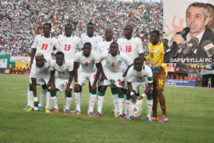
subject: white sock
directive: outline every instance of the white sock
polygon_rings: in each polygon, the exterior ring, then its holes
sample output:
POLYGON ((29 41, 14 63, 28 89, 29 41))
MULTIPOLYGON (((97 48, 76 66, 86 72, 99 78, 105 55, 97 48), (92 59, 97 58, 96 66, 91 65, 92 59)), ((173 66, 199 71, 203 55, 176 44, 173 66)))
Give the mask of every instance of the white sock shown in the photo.
POLYGON ((127 100, 126 98, 125 104, 126 102, 125 107, 125 109, 127 113, 127 115, 132 115, 130 112, 129 107, 131 100, 127 100))
POLYGON ((51 96, 49 91, 47 92, 46 103, 46 107, 44 107, 50 109, 50 104, 51 96))
POLYGON ((114 108, 115 113, 119 112, 118 111, 118 94, 113 94, 113 98, 114 108))
POLYGON ((43 106, 43 104, 45 100, 45 96, 47 92, 47 90, 46 89, 42 89, 40 95, 40 99, 39 106, 43 106))
POLYGON ((123 111, 124 98, 118 98, 119 111, 119 115, 122 115, 123 111))
POLYGON ((66 102, 65 106, 66 104, 65 108, 66 110, 70 110, 71 103, 72 99, 71 97, 66 97, 66 102))
POLYGON ((97 95, 95 94, 91 94, 91 101, 90 99, 91 104, 90 102, 89 112, 93 112, 95 103, 97 98, 97 95))
POLYGON ((57 97, 55 96, 56 97, 51 97, 51 101, 53 104, 54 108, 58 110, 58 106, 57 97))
POLYGON ((28 106, 32 105, 29 103, 31 103, 29 91, 29 87, 28 86, 27 93, 27 106, 28 106))
POLYGON ((124 99, 123 110, 124 114, 128 115, 127 114, 126 103, 126 95, 124 95, 124 99))
POLYGON ((30 107, 34 108, 34 98, 33 91, 28 91, 29 101, 29 103, 30 107))
POLYGON ((80 111, 81 112, 80 106, 81 96, 81 92, 74 92, 75 101, 76 105, 76 110, 80 111))
POLYGON ((152 100, 148 100, 147 98, 147 117, 151 117, 152 110, 153 104, 153 98, 152 100))
POLYGON ((104 96, 98 96, 98 112, 102 114, 102 109, 104 100, 104 96))

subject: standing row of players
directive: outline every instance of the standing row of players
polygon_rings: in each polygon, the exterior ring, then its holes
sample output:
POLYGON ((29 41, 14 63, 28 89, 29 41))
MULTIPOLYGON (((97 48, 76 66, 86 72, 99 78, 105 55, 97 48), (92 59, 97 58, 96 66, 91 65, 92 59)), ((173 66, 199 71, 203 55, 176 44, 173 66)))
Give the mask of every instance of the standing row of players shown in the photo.
MULTIPOLYGON (((136 102, 137 97, 140 101, 147 94, 147 121, 158 120, 157 109, 158 97, 159 99, 163 114, 159 122, 164 122, 168 120, 166 113, 165 100, 163 95, 163 91, 166 75, 166 64, 163 63, 163 44, 159 42, 159 32, 154 30, 151 34, 151 42, 149 45, 149 56, 145 57, 143 55, 142 41, 138 38, 132 37, 133 27, 129 25, 126 26, 124 30, 124 38, 120 38, 117 42, 113 41, 113 32, 111 28, 106 28, 105 33, 105 40, 103 41, 102 37, 94 34, 94 27, 93 23, 88 23, 87 28, 87 33, 81 35, 81 39, 72 35, 72 27, 69 23, 65 27, 65 35, 59 35, 58 40, 50 35, 51 25, 47 23, 43 25, 43 35, 36 35, 32 48, 31 63, 30 84, 28 90, 28 104, 25 109, 26 111, 37 110, 43 110, 42 106, 45 99, 45 95, 47 96, 45 113, 50 113, 50 105, 53 109, 51 113, 58 113, 59 111, 57 101, 56 92, 58 91, 62 92, 64 84, 66 86, 65 93, 65 103, 64 110, 65 114, 69 114, 72 96, 71 92, 74 83, 74 96, 76 104, 76 109, 73 115, 81 114, 80 106, 82 86, 86 80, 89 80, 89 107, 87 112, 90 117, 94 117, 93 110, 97 98, 98 108, 98 113, 94 116, 101 117, 104 97, 107 86, 111 86, 111 90, 113 95, 114 109, 114 115, 120 119, 125 119, 130 120, 134 118, 129 109, 130 102, 136 102), (42 89, 39 104, 36 91, 36 85, 38 84, 42 85, 42 89), (50 60, 54 47, 55 47, 58 52, 56 54, 56 60, 50 60), (153 72, 149 66, 143 64, 143 60, 151 60, 153 72), (139 85, 144 87, 144 93, 139 97, 139 85), (96 91, 98 81, 98 98, 96 91), (151 118, 152 108, 153 110, 153 115, 151 118)), ((137 118, 143 119, 140 115, 137 118)))

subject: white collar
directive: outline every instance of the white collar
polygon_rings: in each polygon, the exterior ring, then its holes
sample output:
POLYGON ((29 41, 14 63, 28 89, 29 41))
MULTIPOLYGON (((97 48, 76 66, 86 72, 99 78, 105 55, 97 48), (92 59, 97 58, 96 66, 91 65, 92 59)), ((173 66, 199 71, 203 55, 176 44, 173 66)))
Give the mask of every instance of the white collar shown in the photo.
MULTIPOLYGON (((205 30, 203 31, 198 35, 195 37, 199 40, 199 44, 201 40, 203 35, 204 35, 205 30)), ((190 33, 188 33, 186 37, 188 42, 190 39, 190 33)))

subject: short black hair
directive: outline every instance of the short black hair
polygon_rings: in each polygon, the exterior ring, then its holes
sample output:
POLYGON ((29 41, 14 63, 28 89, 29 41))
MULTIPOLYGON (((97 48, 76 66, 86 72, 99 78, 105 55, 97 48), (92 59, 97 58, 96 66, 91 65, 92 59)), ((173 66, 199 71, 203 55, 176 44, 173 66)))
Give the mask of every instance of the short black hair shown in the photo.
POLYGON ((93 25, 93 26, 95 25, 91 22, 90 22, 86 25, 88 26, 89 25, 93 25))
POLYGON ((138 61, 139 61, 142 65, 144 61, 139 57, 138 57, 134 59, 134 63, 138 61))
POLYGON ((64 59, 64 53, 62 51, 58 51, 56 54, 56 56, 61 56, 62 55, 64 59))
POLYGON ((86 45, 90 46, 90 49, 92 47, 91 43, 87 42, 83 44, 85 45, 83 47, 86 45))
POLYGON ((71 28, 72 29, 73 29, 73 25, 69 23, 68 23, 64 26, 67 27, 65 26, 70 26, 71 28))
POLYGON ((46 25, 48 25, 50 28, 51 30, 52 27, 50 23, 46 23, 42 25, 44 26, 43 27, 46 25))
POLYGON ((150 33, 156 33, 159 38, 160 34, 158 30, 154 30, 150 33))
POLYGON ((117 45, 117 48, 119 46, 117 42, 115 41, 114 41, 110 44, 110 48, 112 45, 117 45))

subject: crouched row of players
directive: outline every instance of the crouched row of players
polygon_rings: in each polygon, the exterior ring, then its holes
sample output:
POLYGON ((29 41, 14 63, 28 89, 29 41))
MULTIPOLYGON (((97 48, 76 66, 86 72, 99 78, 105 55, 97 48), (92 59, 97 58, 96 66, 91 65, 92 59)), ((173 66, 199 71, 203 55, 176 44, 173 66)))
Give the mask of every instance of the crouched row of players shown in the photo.
MULTIPOLYGON (((127 82, 128 92, 127 100, 131 99, 134 104, 138 98, 140 100, 147 94, 147 121, 152 122, 151 117, 153 103, 151 89, 153 81, 153 74, 151 69, 148 65, 143 65, 143 60, 140 58, 135 58, 134 65, 132 65, 133 61, 124 53, 118 49, 118 43, 113 41, 110 45, 110 50, 99 55, 91 50, 91 43, 84 43, 82 51, 75 54, 74 61, 64 60, 64 53, 60 51, 56 53, 56 60, 45 59, 42 53, 37 53, 35 58, 36 62, 32 65, 30 77, 30 84, 28 93, 30 100, 27 111, 36 110, 43 110, 42 106, 45 98, 45 94, 47 94, 45 113, 58 113, 59 111, 56 93, 58 91, 63 92, 63 86, 66 86, 65 91, 65 102, 64 111, 65 115, 70 114, 70 109, 72 97, 71 93, 74 85, 74 94, 76 106, 76 110, 72 114, 74 115, 81 114, 81 110, 80 106, 82 85, 88 80, 89 82, 89 106, 87 114, 91 117, 101 117, 105 93, 108 85, 112 87, 115 110, 114 110, 115 118, 124 119, 123 111, 124 101, 123 83, 127 82), (42 91, 40 97, 40 103, 38 103, 36 88, 37 83, 38 84, 42 85, 42 91), (125 73, 122 72, 121 65, 123 62, 129 65, 125 73), (138 90, 139 86, 144 86, 144 92, 140 97, 138 90), (98 110, 96 115, 93 114, 94 110, 94 106, 97 101, 98 110), (98 96, 96 90, 98 84, 98 96), (146 83, 149 85, 145 88, 146 83), (50 108, 54 109, 50 112, 50 108)), ((133 114, 128 108, 128 114, 127 120, 133 119, 133 114)), ((142 118, 139 114, 137 118, 142 118)))

